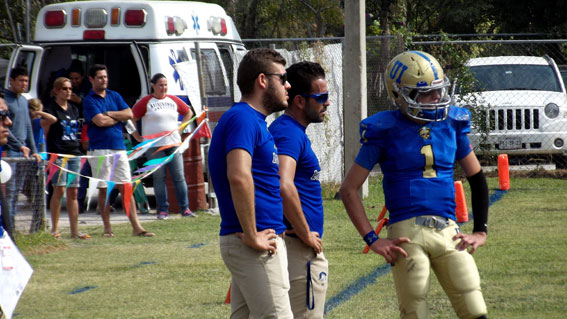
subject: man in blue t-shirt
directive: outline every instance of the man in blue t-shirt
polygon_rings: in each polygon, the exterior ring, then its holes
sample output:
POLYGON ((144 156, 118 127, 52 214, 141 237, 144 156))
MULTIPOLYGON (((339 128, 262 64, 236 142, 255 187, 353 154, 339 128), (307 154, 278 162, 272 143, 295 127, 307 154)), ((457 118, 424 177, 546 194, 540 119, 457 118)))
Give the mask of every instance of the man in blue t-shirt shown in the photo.
POLYGON ((402 318, 428 318, 427 294, 432 269, 447 294, 459 318, 486 318, 487 310, 481 291, 479 274, 472 253, 486 242, 488 206, 488 190, 485 177, 471 146, 467 135, 470 131, 470 114, 468 110, 448 105, 450 101, 447 91, 450 83, 439 63, 433 56, 421 51, 408 51, 395 56, 388 65, 385 73, 388 95, 398 110, 378 113, 362 121, 360 127, 362 146, 341 187, 341 197, 351 220, 369 247, 392 264, 392 270, 402 318), (362 202, 357 192, 376 164, 380 165, 383 176, 383 187, 387 208, 390 213, 387 239, 378 237, 367 218, 362 202), (474 223, 473 234, 463 234, 455 220, 455 193, 453 175, 453 168, 456 161, 460 164, 471 186, 474 223))
MULTIPOLYGON (((83 101, 83 109, 85 120, 88 125, 87 133, 89 140, 89 164, 94 169, 93 176, 103 181, 99 182, 98 206, 100 210, 104 226, 104 237, 114 237, 110 222, 110 205, 106 205, 107 185, 105 181, 113 181, 119 183, 118 187, 124 199, 124 190, 123 183, 131 183, 131 174, 122 132, 122 123, 132 118, 132 111, 122 98, 117 92, 107 89, 108 81, 107 69, 105 65, 95 64, 89 69, 89 79, 92 85, 92 89, 83 101), (103 159, 102 165, 99 164, 99 158, 103 159), (95 172, 100 166, 98 176, 95 172)), ((130 199, 129 217, 133 230, 133 236, 151 237, 156 235, 146 231, 139 222, 137 215, 135 201, 130 199)))
POLYGON ((319 179, 321 169, 318 159, 312 149, 310 141, 305 131, 309 124, 322 122, 330 103, 324 69, 317 63, 309 62, 298 62, 287 69, 288 80, 291 86, 289 93, 289 105, 284 114, 278 118, 270 125, 269 130, 273 135, 278 151, 281 194, 284 210, 285 222, 287 227, 285 240, 288 254, 288 268, 290 279, 290 288, 289 295, 294 318, 323 318, 328 272, 328 262, 322 251, 323 222, 324 222, 321 186, 319 179))
POLYGON ((280 194, 277 152, 272 135, 268 131, 265 119, 268 114, 285 109, 288 105, 287 91, 290 87, 285 70, 285 59, 275 50, 262 48, 251 50, 243 57, 237 72, 237 83, 242 94, 241 102, 235 104, 223 114, 214 130, 209 151, 209 167, 211 179, 218 199, 221 217, 220 242, 221 257, 232 275, 231 304, 231 318, 293 318, 288 297, 289 281, 287 270, 287 252, 283 236, 286 228, 283 221, 283 209, 280 194))

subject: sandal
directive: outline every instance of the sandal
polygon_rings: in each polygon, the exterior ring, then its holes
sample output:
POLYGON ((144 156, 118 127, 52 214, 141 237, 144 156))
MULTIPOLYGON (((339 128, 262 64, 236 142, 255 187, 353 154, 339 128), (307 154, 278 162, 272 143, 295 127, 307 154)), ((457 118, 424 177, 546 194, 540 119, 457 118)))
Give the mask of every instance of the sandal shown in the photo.
POLYGON ((55 238, 53 239, 59 240, 61 238, 61 234, 58 232, 57 233, 53 233, 49 234, 53 237, 55 238))
POLYGON ((114 233, 112 232, 105 232, 103 235, 103 237, 108 238, 114 237, 114 233))
POLYGON ((92 237, 89 234, 85 233, 80 233, 77 238, 80 239, 89 239, 92 237))
POLYGON ((150 232, 148 232, 145 230, 139 233, 133 233, 133 236, 147 237, 151 237, 155 236, 155 234, 150 232))

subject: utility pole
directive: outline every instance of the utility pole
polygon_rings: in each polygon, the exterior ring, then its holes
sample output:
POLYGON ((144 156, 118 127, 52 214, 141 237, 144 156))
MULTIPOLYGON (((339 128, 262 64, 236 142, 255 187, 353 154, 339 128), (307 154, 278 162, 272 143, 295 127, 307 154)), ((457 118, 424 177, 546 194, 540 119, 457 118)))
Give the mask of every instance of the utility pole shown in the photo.
MULTIPOLYGON (((359 128, 359 124, 361 120, 367 117, 366 49, 365 18, 365 0, 345 0, 345 36, 343 77, 344 95, 343 107, 344 125, 344 177, 353 164, 360 146, 359 128)), ((361 189, 362 197, 368 196, 368 183, 366 180, 361 189)))

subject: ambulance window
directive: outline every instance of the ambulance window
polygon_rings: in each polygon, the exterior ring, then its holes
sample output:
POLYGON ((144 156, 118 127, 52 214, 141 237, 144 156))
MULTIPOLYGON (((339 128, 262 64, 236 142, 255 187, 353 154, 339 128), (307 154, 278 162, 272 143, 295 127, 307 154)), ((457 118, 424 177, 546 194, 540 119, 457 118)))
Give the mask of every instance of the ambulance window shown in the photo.
POLYGON ((234 83, 233 60, 230 51, 230 49, 226 47, 219 46, 219 52, 221 56, 222 61, 229 80, 229 84, 231 95, 232 96, 234 96, 234 92, 233 83, 234 83))
MULTIPOLYGON (((203 66, 203 73, 206 90, 206 95, 219 95, 223 96, 227 94, 227 90, 221 66, 214 49, 201 49, 202 62, 203 66)), ((195 50, 191 50, 192 56, 195 60, 196 55, 195 50)))
POLYGON ((189 61, 189 57, 188 57, 187 53, 183 47, 182 49, 176 50, 177 60, 178 60, 177 63, 181 62, 185 62, 189 61))

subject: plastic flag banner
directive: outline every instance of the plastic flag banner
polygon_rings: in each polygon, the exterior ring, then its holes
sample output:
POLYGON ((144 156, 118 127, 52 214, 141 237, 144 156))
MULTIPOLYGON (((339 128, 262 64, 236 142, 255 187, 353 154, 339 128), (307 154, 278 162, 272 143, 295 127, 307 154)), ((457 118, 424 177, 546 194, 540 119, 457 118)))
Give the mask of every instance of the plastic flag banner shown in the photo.
POLYGON ((123 206, 127 216, 130 217, 130 205, 132 197, 133 192, 133 188, 131 183, 124 183, 123 186, 123 206))
POLYGON ((110 174, 109 180, 113 180, 114 175, 116 167, 120 158, 120 153, 116 153, 115 155, 114 153, 114 160, 113 158, 112 168, 110 174))
POLYGON ((93 176, 97 176, 98 178, 100 171, 100 169, 104 161, 105 157, 103 156, 99 156, 96 170, 96 174, 93 176))
POLYGON ((108 205, 108 201, 109 201, 110 194, 116 183, 111 181, 107 181, 107 190, 105 204, 103 208, 101 208, 101 214, 103 210, 105 210, 108 205))
POLYGON ((173 147, 177 147, 181 145, 181 142, 178 143, 166 145, 160 147, 154 152, 151 154, 153 155, 163 150, 165 150, 173 147))
POLYGON ((58 157, 58 154, 51 154, 50 157, 48 164, 46 167, 46 170, 49 169, 58 157))

